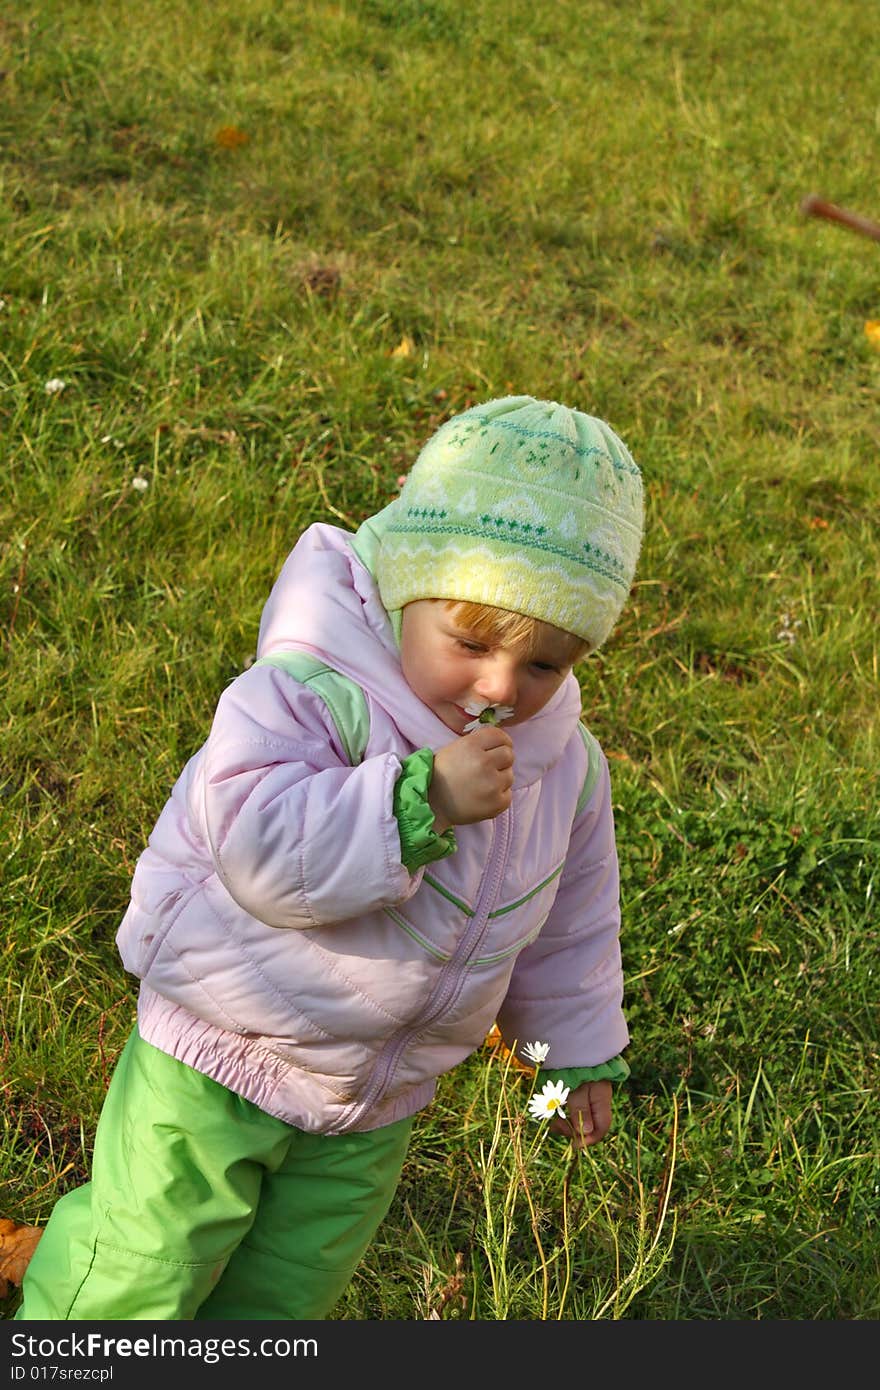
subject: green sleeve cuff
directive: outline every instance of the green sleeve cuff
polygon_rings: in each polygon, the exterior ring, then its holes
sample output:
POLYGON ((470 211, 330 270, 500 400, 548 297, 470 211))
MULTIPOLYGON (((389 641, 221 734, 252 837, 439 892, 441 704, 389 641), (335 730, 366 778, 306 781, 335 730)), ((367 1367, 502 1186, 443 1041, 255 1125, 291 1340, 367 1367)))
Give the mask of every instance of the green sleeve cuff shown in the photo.
POLYGON ((539 1086, 548 1081, 561 1081, 565 1086, 574 1089, 585 1082, 606 1079, 615 1082, 621 1082, 629 1077, 630 1069, 626 1061, 619 1055, 606 1062, 593 1067, 551 1068, 541 1068, 537 1079, 539 1086))
POLYGON ((454 852, 458 847, 452 827, 439 836, 433 828, 435 817, 427 798, 433 772, 433 752, 428 748, 422 748, 403 759, 401 773, 394 788, 393 809, 397 821, 401 845, 401 859, 408 872, 413 873, 425 864, 436 861, 454 852))

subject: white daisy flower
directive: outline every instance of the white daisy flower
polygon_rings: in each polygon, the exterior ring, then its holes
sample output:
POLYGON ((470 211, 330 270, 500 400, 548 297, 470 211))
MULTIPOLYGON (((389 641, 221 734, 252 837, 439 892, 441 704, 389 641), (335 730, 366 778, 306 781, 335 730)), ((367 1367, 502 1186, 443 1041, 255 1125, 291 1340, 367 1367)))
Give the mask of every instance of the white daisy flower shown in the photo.
POLYGON ((141 476, 134 476, 131 481, 131 485, 136 491, 145 492, 149 486, 149 480, 141 476))
POLYGON ((536 1041, 534 1042, 525 1044, 522 1049, 523 1056, 539 1067, 546 1059, 550 1049, 549 1043, 536 1041))
POLYGON ((46 394, 51 395, 58 394, 66 388, 67 383, 62 378, 52 378, 46 381, 44 388, 46 394))
POLYGON ((527 1103, 531 1118, 536 1119, 550 1119, 556 1116, 565 1117, 564 1105, 567 1100, 570 1089, 560 1081, 550 1082, 545 1083, 540 1094, 532 1096, 527 1103))
POLYGON ((503 720, 511 717, 515 712, 514 707, 502 705, 494 706, 485 701, 474 699, 464 706, 465 712, 476 717, 465 725, 463 732, 467 733, 476 729, 482 724, 498 724, 503 720))

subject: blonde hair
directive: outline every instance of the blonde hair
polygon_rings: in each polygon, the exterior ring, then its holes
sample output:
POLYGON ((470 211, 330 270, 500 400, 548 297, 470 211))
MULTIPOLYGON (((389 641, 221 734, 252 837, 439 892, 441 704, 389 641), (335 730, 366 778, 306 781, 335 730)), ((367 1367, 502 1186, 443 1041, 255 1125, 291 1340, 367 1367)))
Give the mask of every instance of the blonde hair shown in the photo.
POLYGON ((469 601, 444 600, 444 604, 454 621, 477 640, 488 644, 501 643, 520 652, 525 659, 530 659, 551 641, 559 665, 573 665, 587 655, 591 649, 591 643, 574 634, 537 619, 507 610, 469 601))

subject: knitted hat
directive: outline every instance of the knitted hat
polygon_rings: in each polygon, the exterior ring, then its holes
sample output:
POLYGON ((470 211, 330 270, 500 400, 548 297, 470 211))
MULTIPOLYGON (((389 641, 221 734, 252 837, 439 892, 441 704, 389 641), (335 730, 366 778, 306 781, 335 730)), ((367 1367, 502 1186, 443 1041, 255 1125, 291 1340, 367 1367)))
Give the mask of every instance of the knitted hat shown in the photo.
POLYGON ((622 442, 604 421, 562 405, 519 396, 493 400, 452 417, 426 442, 391 509, 376 561, 376 578, 384 607, 392 612, 417 599, 441 598, 476 602, 530 616, 569 631, 598 647, 609 635, 626 600, 633 579, 643 531, 642 475, 622 442))

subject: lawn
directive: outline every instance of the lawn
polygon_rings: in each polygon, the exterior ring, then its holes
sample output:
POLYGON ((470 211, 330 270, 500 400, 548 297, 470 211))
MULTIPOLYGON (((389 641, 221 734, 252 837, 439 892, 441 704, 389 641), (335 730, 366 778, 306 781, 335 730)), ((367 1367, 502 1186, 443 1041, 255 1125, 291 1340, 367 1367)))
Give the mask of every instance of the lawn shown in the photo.
POLYGON ((254 655, 260 610, 279 566, 305 526, 319 519, 350 529, 390 500, 425 437, 465 405, 514 392, 560 400, 609 420, 641 463, 647 490, 647 535, 630 604, 608 644, 579 668, 586 720, 610 757, 621 864, 630 1079, 618 1088, 613 1135, 579 1160, 523 1116, 530 1082, 488 1047, 442 1080, 435 1104, 421 1115, 394 1207, 334 1317, 342 1319, 872 1319, 880 1317, 877 874, 880 840, 877 782, 880 352, 880 244, 800 211, 810 191, 879 220, 875 14, 855 1, 711 4, 419 0, 190 5, 37 0, 0 18, 0 846, 0 1216, 43 1225, 57 1196, 85 1178, 101 1096, 133 1019, 136 990, 113 946, 135 861, 181 767, 204 739, 218 694, 254 655))

